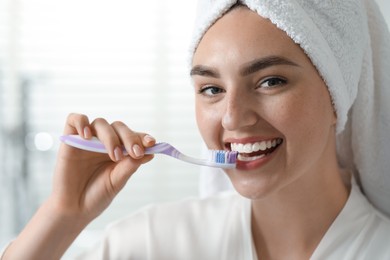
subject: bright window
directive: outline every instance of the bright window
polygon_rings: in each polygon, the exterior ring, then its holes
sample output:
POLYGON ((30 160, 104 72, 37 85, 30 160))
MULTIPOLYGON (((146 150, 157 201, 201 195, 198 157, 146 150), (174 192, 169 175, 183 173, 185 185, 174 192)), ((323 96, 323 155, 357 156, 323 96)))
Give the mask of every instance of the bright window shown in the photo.
MULTIPOLYGON (((133 129, 150 133, 160 141, 170 142, 187 154, 198 156, 201 152, 201 140, 196 127, 193 108, 193 91, 189 77, 188 50, 195 9, 195 1, 168 0, 164 1, 93 0, 1 0, 0 5, 0 148, 1 185, 0 196, 0 238, 3 243, 17 234, 39 205, 49 195, 56 153, 67 114, 71 112, 86 113, 90 118, 105 117, 110 121, 122 120, 133 129)), ((152 162, 139 170, 106 212, 90 225, 77 242, 76 247, 84 246, 84 241, 91 242, 107 223, 130 213, 146 204, 172 200, 187 196, 198 195, 198 168, 165 156, 157 156, 152 162)))

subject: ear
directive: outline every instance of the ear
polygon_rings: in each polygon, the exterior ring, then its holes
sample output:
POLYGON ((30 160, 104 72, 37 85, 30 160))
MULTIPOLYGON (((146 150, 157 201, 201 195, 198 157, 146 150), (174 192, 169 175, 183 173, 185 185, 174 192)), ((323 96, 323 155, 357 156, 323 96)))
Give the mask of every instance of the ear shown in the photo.
POLYGON ((332 121, 332 125, 336 126, 337 122, 337 114, 335 110, 333 109, 332 121))

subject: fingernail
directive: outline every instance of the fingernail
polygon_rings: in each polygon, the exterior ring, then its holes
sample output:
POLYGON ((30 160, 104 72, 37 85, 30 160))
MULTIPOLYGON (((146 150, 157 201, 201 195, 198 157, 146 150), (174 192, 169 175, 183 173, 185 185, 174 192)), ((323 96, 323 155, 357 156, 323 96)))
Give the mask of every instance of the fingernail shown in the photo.
POLYGON ((155 138, 149 135, 145 135, 144 138, 145 141, 150 142, 154 142, 155 140, 155 138))
POLYGON ((122 151, 120 147, 116 147, 114 150, 114 154, 115 158, 116 161, 120 161, 122 158, 122 151))
POLYGON ((84 127, 83 131, 84 137, 85 138, 90 138, 91 136, 91 132, 89 128, 90 127, 84 127))
POLYGON ((143 156, 143 152, 139 145, 135 144, 134 146, 133 144, 133 151, 136 157, 140 157, 143 156))

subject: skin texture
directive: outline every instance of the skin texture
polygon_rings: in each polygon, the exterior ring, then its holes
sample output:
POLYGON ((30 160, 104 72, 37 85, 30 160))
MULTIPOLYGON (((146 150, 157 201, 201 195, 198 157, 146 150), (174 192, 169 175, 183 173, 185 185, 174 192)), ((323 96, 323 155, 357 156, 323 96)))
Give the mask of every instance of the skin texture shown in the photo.
MULTIPOLYGON (((271 23, 244 7, 237 7, 222 17, 207 31, 194 54, 192 74, 196 96, 196 117, 200 131, 209 149, 230 149, 230 143, 245 143, 278 138, 282 143, 268 156, 249 162, 239 162, 237 169, 226 171, 237 191, 252 200, 252 230, 253 240, 259 259, 308 259, 346 202, 349 193, 341 178, 341 170, 337 163, 335 148, 335 128, 336 118, 326 86, 303 51, 271 23)), ((155 140, 147 134, 133 131, 122 122, 108 123, 104 118, 98 118, 90 122, 86 115, 72 114, 67 119, 64 134, 77 134, 87 139, 97 136, 110 151, 109 155, 87 152, 64 145, 60 147, 53 182, 53 192, 20 234, 5 252, 3 259, 59 259, 84 227, 103 212, 137 169, 152 159, 152 155, 143 155, 144 148, 154 145, 155 140), (124 145, 130 156, 123 156, 119 145, 124 145)))
POLYGON ((299 46, 273 24, 245 7, 237 7, 223 16, 205 33, 194 55, 191 73, 196 95, 196 116, 201 135, 210 149, 229 149, 231 143, 251 143, 258 141, 279 138, 284 141, 272 154, 249 163, 243 163, 236 169, 226 171, 235 188, 240 194, 253 200, 252 207, 252 230, 258 255, 267 259, 304 259, 309 258, 312 253, 346 201, 348 192, 340 176, 341 170, 337 164, 335 144, 335 130, 336 118, 326 86, 315 68, 299 46))

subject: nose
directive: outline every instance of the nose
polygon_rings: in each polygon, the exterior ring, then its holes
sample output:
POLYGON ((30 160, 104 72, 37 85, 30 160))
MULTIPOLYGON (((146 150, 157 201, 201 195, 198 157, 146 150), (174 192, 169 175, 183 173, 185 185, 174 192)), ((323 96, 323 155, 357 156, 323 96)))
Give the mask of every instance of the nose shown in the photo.
POLYGON ((256 110, 256 103, 249 97, 242 93, 231 93, 226 95, 225 100, 225 106, 224 113, 222 117, 222 125, 224 129, 231 131, 241 129, 255 125, 259 121, 259 116, 256 110))

